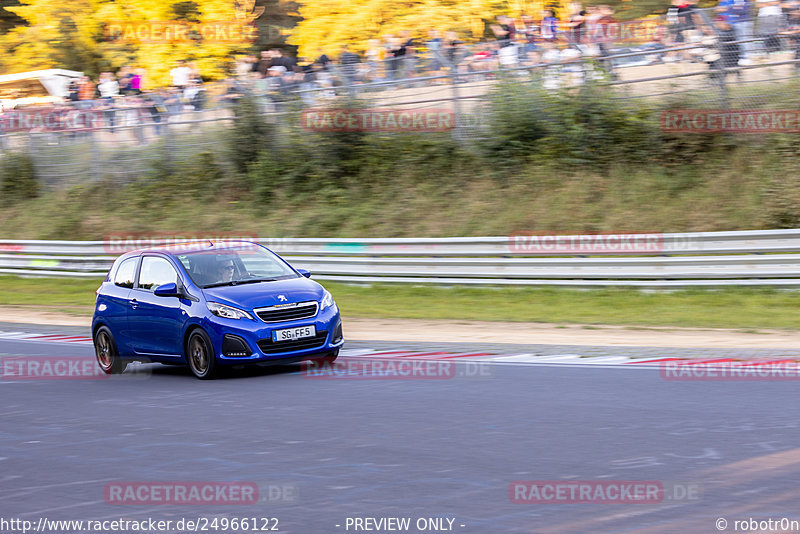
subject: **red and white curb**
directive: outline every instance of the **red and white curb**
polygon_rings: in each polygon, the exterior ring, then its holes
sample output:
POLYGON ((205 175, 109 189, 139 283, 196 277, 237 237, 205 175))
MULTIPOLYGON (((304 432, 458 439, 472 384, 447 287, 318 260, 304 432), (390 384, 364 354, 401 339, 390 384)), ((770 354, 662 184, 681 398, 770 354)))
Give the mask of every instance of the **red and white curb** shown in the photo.
POLYGON ((632 368, 661 368, 668 363, 680 366, 700 366, 711 369, 716 368, 746 367, 791 364, 800 363, 800 356, 740 359, 728 358, 687 358, 675 357, 633 358, 626 356, 600 356, 594 357, 577 354, 571 354, 540 356, 530 353, 507 354, 406 351, 376 351, 365 349, 357 350, 342 350, 341 357, 352 358, 405 360, 482 362, 501 365, 548 366, 578 366, 632 368))
POLYGON ((74 336, 59 334, 48 334, 0 331, 0 340, 7 339, 11 340, 24 341, 45 342, 66 343, 92 344, 92 339, 87 336, 74 336))
MULTIPOLYGON (((714 358, 710 359, 674 357, 634 358, 627 356, 589 356, 578 354, 567 354, 542 356, 531 353, 501 354, 486 352, 412 351, 384 351, 372 349, 343 349, 340 357, 349 358, 380 359, 426 361, 480 362, 498 365, 571 367, 578 366, 628 368, 661 368, 667 364, 682 366, 693 366, 698 365, 707 368, 723 367, 727 369, 739 367, 747 368, 760 366, 796 364, 800 361, 800 355, 742 359, 728 358, 714 358)), ((3 339, 22 341, 77 344, 92 345, 92 339, 87 336, 0 331, 0 343, 3 339)))

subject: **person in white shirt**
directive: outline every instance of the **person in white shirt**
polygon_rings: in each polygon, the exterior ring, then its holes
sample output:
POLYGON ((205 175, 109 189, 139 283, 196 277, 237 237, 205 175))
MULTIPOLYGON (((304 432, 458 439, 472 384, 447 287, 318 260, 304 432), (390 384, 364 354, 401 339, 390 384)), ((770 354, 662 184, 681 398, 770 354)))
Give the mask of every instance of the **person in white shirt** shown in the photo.
POLYGON ((173 86, 182 89, 189 85, 192 70, 187 66, 183 60, 179 60, 176 67, 170 71, 173 86))
POLYGON ((101 98, 110 99, 119 96, 119 84, 114 75, 110 72, 103 72, 99 78, 97 87, 101 98))

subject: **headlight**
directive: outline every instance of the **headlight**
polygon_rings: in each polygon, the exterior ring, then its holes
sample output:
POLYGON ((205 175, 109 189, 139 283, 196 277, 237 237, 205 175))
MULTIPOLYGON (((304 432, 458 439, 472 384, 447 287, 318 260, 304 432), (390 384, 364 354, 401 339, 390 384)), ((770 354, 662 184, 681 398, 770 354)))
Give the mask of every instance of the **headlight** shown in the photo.
POLYGON ((233 307, 213 302, 207 302, 207 307, 210 312, 219 317, 233 319, 254 319, 251 315, 243 310, 233 307))
POLYGON ((331 293, 326 290, 325 289, 324 295, 322 299, 320 309, 324 310, 328 307, 335 305, 335 303, 331 293))

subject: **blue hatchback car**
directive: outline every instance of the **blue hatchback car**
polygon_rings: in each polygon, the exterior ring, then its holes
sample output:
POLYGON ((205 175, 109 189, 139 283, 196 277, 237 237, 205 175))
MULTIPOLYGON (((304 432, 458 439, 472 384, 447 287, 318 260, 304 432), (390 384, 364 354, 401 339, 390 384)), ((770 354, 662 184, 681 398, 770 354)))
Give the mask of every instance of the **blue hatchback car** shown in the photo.
POLYGON ((221 366, 254 363, 289 363, 306 360, 334 361, 344 341, 339 310, 331 294, 315 281, 310 280, 308 271, 295 269, 272 251, 256 243, 227 241, 222 243, 175 245, 129 252, 117 258, 97 293, 92 329, 96 357, 103 371, 110 374, 123 372, 129 361, 150 361, 168 364, 188 364, 195 376, 202 379, 212 378, 221 366))

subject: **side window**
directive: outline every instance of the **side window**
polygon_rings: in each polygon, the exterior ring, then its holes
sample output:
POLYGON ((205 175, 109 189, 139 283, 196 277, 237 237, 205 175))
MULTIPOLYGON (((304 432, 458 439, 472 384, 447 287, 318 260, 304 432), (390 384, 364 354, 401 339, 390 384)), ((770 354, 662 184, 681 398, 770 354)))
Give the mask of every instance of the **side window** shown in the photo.
POLYGON ((134 288, 135 269, 139 258, 137 257, 125 259, 118 267, 114 279, 114 284, 117 286, 127 288, 134 288))
POLYGON ((149 256, 145 256, 142 261, 138 287, 145 290, 153 291, 158 287, 167 283, 177 283, 178 278, 175 270, 169 261, 161 257, 149 256))

